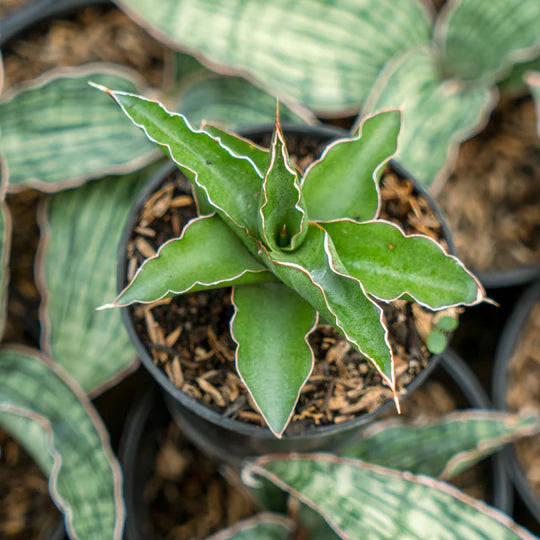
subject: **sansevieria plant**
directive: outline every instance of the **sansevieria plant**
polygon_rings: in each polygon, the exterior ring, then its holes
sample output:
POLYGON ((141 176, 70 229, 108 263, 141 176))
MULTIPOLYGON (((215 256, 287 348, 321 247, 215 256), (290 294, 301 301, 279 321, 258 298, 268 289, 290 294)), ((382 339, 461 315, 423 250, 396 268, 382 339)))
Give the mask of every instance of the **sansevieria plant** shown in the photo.
POLYGON ((397 149, 401 118, 399 110, 383 111, 364 120, 356 136, 333 142, 302 176, 292 166, 278 118, 275 125, 270 150, 261 149, 246 140, 213 127, 195 131, 182 115, 170 113, 159 103, 133 94, 98 87, 111 95, 127 116, 185 172, 193 183, 200 215, 188 222, 180 237, 165 242, 154 256, 145 261, 119 296, 104 308, 152 302, 171 295, 232 286, 233 315, 229 327, 236 346, 236 370, 272 432, 280 438, 288 424, 302 388, 312 370, 315 356, 307 340, 320 318, 334 326, 354 348, 368 359, 397 397, 393 358, 382 310, 377 302, 389 302, 404 297, 435 310, 460 305, 473 305, 485 299, 481 285, 463 264, 430 238, 418 235, 407 236, 398 226, 377 217, 380 207, 379 174, 397 149))

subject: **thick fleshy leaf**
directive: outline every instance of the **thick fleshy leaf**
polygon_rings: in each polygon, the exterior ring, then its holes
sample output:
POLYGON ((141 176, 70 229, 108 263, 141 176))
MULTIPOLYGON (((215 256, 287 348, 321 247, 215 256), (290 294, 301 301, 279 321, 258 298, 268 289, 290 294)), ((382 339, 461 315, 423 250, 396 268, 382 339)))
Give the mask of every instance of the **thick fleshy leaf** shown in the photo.
POLYGON ((251 255, 244 245, 219 216, 214 214, 194 219, 186 225, 180 237, 172 239, 162 245, 155 256, 146 260, 137 272, 133 279, 112 304, 108 304, 102 307, 125 306, 134 303, 148 303, 162 298, 170 294, 179 294, 212 288, 225 287, 237 284, 254 284, 273 279, 272 275, 261 262, 251 255))
MULTIPOLYGON (((243 78, 222 76, 206 70, 186 82, 181 91, 181 95, 178 102, 177 109, 185 115, 193 125, 199 125, 204 121, 215 123, 226 128, 233 129, 243 126, 250 126, 273 122, 275 118, 275 98, 249 82, 243 78)), ((307 110, 297 105, 289 107, 281 103, 281 118, 283 122, 315 124, 317 119, 307 110)))
POLYGON ((362 434, 362 438, 356 441, 345 451, 344 455, 386 467, 434 477, 443 477, 447 479, 461 472, 499 449, 510 441, 537 433, 540 429, 540 418, 530 415, 518 415, 488 411, 464 411, 450 414, 438 420, 411 423, 400 419, 389 419, 380 421, 367 428, 362 434))
POLYGON ((236 354, 236 364, 237 370, 254 401, 271 430, 276 436, 281 437, 294 411, 301 389, 312 371, 314 359, 313 352, 307 340, 309 333, 314 330, 317 320, 317 314, 311 305, 284 285, 276 283, 235 287, 232 300, 236 310, 231 322, 231 333, 237 345, 236 354))
POLYGON ((540 138, 540 72, 533 72, 528 74, 527 78, 527 82, 530 88, 532 94, 535 101, 536 109, 537 127, 537 131, 540 138))
POLYGON ((263 513, 239 522, 229 528, 225 529, 205 540, 285 540, 292 539, 294 527, 292 522, 283 516, 269 513, 263 513))
POLYGON ((512 96, 520 96, 528 93, 530 89, 527 83, 527 78, 528 72, 535 71, 540 71, 540 56, 531 61, 515 64, 508 75, 498 83, 499 88, 504 94, 512 96))
POLYGON ((379 208, 379 191, 378 186, 380 173, 384 165, 396 153, 401 122, 400 110, 390 110, 364 119, 358 128, 358 136, 351 139, 338 140, 327 147, 320 159, 313 163, 306 172, 301 185, 310 220, 329 220, 346 218, 357 219, 361 221, 372 219, 377 215, 379 208))
POLYGON ((307 233, 307 216, 304 202, 302 196, 298 175, 290 163, 285 141, 278 119, 275 125, 270 152, 270 159, 259 198, 259 235, 270 249, 292 251, 301 244, 307 233))
MULTIPOLYGON (((0 199, 0 341, 3 336, 6 322, 7 310, 7 291, 9 280, 9 262, 11 243, 11 238, 12 230, 11 219, 8 206, 0 199)), ((1 158, 0 160, 0 168, 1 166, 1 158)))
POLYGON ((245 468, 245 478, 249 480, 248 474, 265 478, 310 506, 321 514, 341 538, 351 539, 364 538, 393 539, 397 538, 494 539, 534 538, 531 534, 517 525, 504 514, 446 484, 424 476, 418 476, 365 463, 358 460, 343 458, 327 454, 291 454, 263 457, 245 468))
POLYGON ((484 126, 495 103, 496 91, 487 86, 475 85, 455 80, 442 80, 432 52, 423 48, 411 51, 390 61, 381 73, 364 107, 363 114, 368 114, 378 110, 402 106, 402 124, 399 150, 396 158, 410 174, 426 186, 444 181, 452 169, 460 142, 476 133, 484 126))
POLYGON ((183 115, 168 112, 160 103, 132 94, 100 88, 109 93, 135 125, 141 128, 150 140, 160 146, 175 163, 188 172, 188 176, 207 196, 207 200, 242 239, 252 251, 257 250, 252 239, 258 236, 257 216, 258 212, 257 199, 262 183, 262 179, 249 159, 239 159, 217 140, 204 131, 194 130, 183 115))
POLYGON ((114 174, 133 171, 159 157, 159 153, 141 134, 137 132, 108 99, 87 85, 89 79, 131 91, 136 90, 137 84, 131 73, 121 67, 104 64, 95 64, 76 68, 63 68, 55 70, 5 95, 0 102, 0 148, 5 159, 8 172, 8 191, 16 191, 26 187, 32 187, 49 192, 81 184, 90 179, 102 177, 106 174, 114 174))
POLYGON ((540 3, 536 0, 454 0, 449 3, 439 18, 435 30, 435 39, 441 54, 443 70, 446 75, 468 80, 481 80, 492 82, 505 73, 514 62, 523 62, 540 54, 540 3))
POLYGON ((366 292, 382 300, 391 301, 407 294, 421 304, 434 309, 458 305, 471 305, 481 302, 485 297, 484 291, 478 280, 453 256, 446 254, 442 247, 427 236, 415 235, 406 236, 396 225, 382 220, 360 223, 348 220, 321 224, 331 237, 340 258, 349 274, 361 281, 366 292))
POLYGON ((40 314, 42 329, 41 347, 74 377, 85 391, 95 394, 114 383, 135 367, 136 356, 118 311, 98 312, 96 308, 116 295, 116 273, 118 244, 128 215, 141 190, 158 168, 154 165, 135 173, 121 177, 112 177, 90 183, 77 189, 66 191, 53 195, 40 210, 42 237, 39 250, 38 281, 43 300, 40 314))
POLYGON ((387 336, 387 330, 383 323, 382 310, 371 300, 366 295, 360 282, 348 275, 336 252, 329 235, 318 225, 310 224, 304 243, 295 252, 266 252, 266 263, 275 275, 312 305, 328 323, 333 324, 351 344, 371 361, 392 388, 394 384, 392 355, 387 336))
POLYGON ((418 0, 401 0, 397 3, 387 0, 337 0, 329 3, 318 0, 299 2, 255 0, 245 3, 234 0, 201 1, 197 0, 163 0, 157 4, 151 0, 121 0, 117 3, 132 17, 170 45, 201 55, 216 70, 245 74, 256 80, 263 88, 269 88, 280 96, 288 96, 318 111, 333 113, 359 107, 372 85, 380 69, 390 58, 415 46, 429 42, 431 29, 431 15, 418 0), (381 32, 381 24, 387 31, 381 32))
POLYGON ((49 477, 49 490, 53 499, 66 516, 66 528, 72 538, 98 539, 102 538, 121 539, 124 517, 120 468, 112 452, 107 431, 86 395, 68 375, 57 366, 40 358, 37 351, 21 348, 2 348, 0 352, 0 424, 22 443, 49 477))

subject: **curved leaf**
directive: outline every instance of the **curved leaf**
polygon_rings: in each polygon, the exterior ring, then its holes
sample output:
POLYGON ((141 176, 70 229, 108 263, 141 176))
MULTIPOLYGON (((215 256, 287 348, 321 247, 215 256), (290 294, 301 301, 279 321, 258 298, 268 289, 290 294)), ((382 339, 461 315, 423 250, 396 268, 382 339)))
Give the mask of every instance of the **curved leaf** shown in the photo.
POLYGON ((533 435, 540 430, 540 418, 528 414, 518 415, 488 411, 459 411, 434 421, 410 422, 400 419, 388 419, 377 422, 363 431, 362 437, 345 450, 344 455, 386 467, 436 477, 451 478, 499 449, 506 444, 521 437, 533 435))
POLYGON ((540 138, 540 72, 532 72, 528 74, 526 79, 529 86, 532 94, 535 101, 536 109, 537 127, 537 131, 540 138))
POLYGON ((350 274, 361 282, 367 293, 385 301, 392 301, 404 295, 412 297, 419 303, 433 309, 438 309, 459 305, 473 305, 483 301, 485 297, 484 291, 478 280, 453 256, 447 254, 440 245, 427 236, 415 235, 405 235, 399 227, 383 220, 361 223, 347 220, 321 224, 330 235, 341 260, 350 274))
POLYGON ((512 96, 519 96, 528 93, 529 89, 527 82, 527 74, 531 71, 540 71, 540 56, 531 61, 515 64, 507 77, 506 77, 498 83, 500 90, 505 94, 512 96))
POLYGON ((310 220, 329 220, 347 218, 356 219, 361 221, 373 219, 379 211, 379 178, 383 167, 397 150, 398 139, 401 123, 401 115, 399 110, 392 110, 373 115, 364 119, 358 129, 358 135, 354 138, 335 141, 326 148, 321 158, 310 165, 302 181, 302 189, 310 220))
POLYGON ((262 457, 245 469, 246 473, 265 478, 318 511, 342 539, 368 538, 387 539, 404 538, 486 539, 507 539, 524 538, 533 539, 532 535, 517 525, 505 515, 443 483, 424 476, 418 476, 327 454, 292 454, 262 457))
POLYGON ((156 255, 146 260, 137 272, 133 279, 112 304, 106 304, 103 308, 129 305, 133 303, 149 303, 171 294, 179 294, 212 288, 225 287, 237 284, 250 284, 263 282, 274 278, 264 265, 252 256, 243 244, 219 216, 213 214, 194 219, 186 225, 180 237, 169 240, 162 245, 156 255))
POLYGON ((507 70, 511 64, 528 60, 540 54, 540 3, 536 0, 455 0, 449 3, 438 19, 435 31, 435 40, 441 52, 443 69, 446 74, 469 80, 481 80, 492 82, 507 70))
POLYGON ((377 110, 402 106, 402 125, 399 151, 396 158, 410 174, 426 186, 444 181, 451 171, 461 141, 473 135, 485 125, 496 100, 496 90, 480 85, 472 85, 456 80, 442 80, 432 52, 427 49, 418 49, 396 58, 388 63, 381 73, 363 109, 364 115, 377 110))
POLYGON ((91 403, 75 383, 57 366, 40 358, 37 352, 21 348, 2 348, 0 352, 0 423, 21 442, 49 477, 49 487, 52 498, 65 514, 66 528, 72 538, 121 538, 124 518, 124 510, 121 489, 121 471, 111 449, 107 432, 91 403))
POLYGON ((156 165, 124 177, 113 177, 90 183, 77 189, 57 193, 39 210, 42 235, 39 250, 37 280, 43 300, 40 312, 42 329, 41 348, 73 376, 85 391, 95 394, 119 380, 135 366, 136 354, 122 322, 120 313, 116 311, 98 312, 96 307, 113 298, 117 292, 116 283, 117 249, 126 219, 141 190, 157 169, 156 165))
POLYGON ((232 300, 235 310, 231 323, 231 335, 237 344, 236 355, 236 367, 239 374, 272 432, 278 437, 282 435, 294 411, 301 389, 312 371, 314 360, 313 352, 306 337, 314 330, 317 323, 317 314, 312 306, 288 288, 280 284, 268 284, 238 287, 234 289, 232 300))
POLYGON ((280 515, 268 513, 262 513, 244 520, 207 538, 206 540, 286 540, 293 538, 293 523, 286 518, 280 515))
POLYGON ((170 45, 201 55, 214 69, 248 75, 264 87, 281 96, 288 96, 318 111, 332 113, 358 108, 366 96, 382 66, 392 57, 417 45, 428 43, 430 38, 431 16, 422 3, 415 0, 401 0, 397 3, 389 0, 336 0, 330 3, 319 0, 300 2, 253 0, 247 3, 236 0, 163 0, 157 4, 151 0, 121 0, 117 3, 137 21, 170 45))
POLYGON ((88 86, 89 79, 131 91, 137 89, 137 82, 128 71, 118 66, 109 66, 105 64, 92 64, 82 67, 57 69, 5 95, 0 102, 0 146, 5 159, 8 173, 8 191, 17 191, 25 187, 32 187, 44 191, 51 192, 81 184, 92 178, 99 178, 106 174, 113 174, 133 171, 154 160, 159 154, 145 138, 134 130, 119 111, 104 97, 88 86))

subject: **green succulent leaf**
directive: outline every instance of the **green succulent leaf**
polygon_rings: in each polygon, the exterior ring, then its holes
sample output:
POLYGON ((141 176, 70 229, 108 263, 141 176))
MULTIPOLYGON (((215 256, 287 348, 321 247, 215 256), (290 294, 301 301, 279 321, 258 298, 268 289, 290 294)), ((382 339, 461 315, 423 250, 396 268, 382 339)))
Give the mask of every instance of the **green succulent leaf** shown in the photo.
POLYGON ((301 244, 307 233, 307 215, 300 187, 298 175, 290 163, 285 141, 279 122, 277 119, 273 134, 270 153, 270 159, 259 198, 259 235, 270 249, 277 250, 293 251, 301 244))
POLYGON ((437 322, 437 328, 445 332, 451 332, 456 330, 459 326, 459 322, 457 318, 452 316, 442 316, 437 322))
POLYGON ((1 348, 0 356, 0 424, 22 443, 49 478, 49 488, 52 498, 65 515, 66 528, 71 537, 88 539, 121 538, 124 518, 120 468, 112 452, 107 431, 88 398, 68 375, 57 366, 40 358, 38 351, 21 348, 1 348))
POLYGON ((252 251, 256 250, 254 239, 258 237, 257 214, 257 200, 262 184, 262 180, 249 158, 240 159, 206 132, 192 129, 188 121, 181 115, 168 112, 160 103, 132 94, 100 88, 108 93, 118 104, 135 125, 142 129, 150 140, 160 146, 181 169, 187 171, 187 175, 199 189, 206 193, 206 199, 226 222, 241 238, 252 251))
POLYGON ((102 177, 106 174, 125 173, 136 170, 157 158, 159 154, 141 134, 137 133, 110 101, 88 86, 88 79, 132 91, 137 89, 137 82, 128 71, 118 66, 108 66, 103 63, 75 68, 63 68, 55 70, 5 95, 0 102, 0 145, 6 164, 9 191, 17 191, 25 187, 31 187, 50 192, 82 184, 87 180, 102 177))
POLYGON ((95 395, 121 378, 136 366, 136 351, 132 346, 118 311, 97 312, 96 307, 116 296, 116 273, 118 244, 128 215, 141 190, 158 169, 157 164, 123 177, 109 177, 72 190, 67 190, 53 195, 40 210, 40 223, 42 234, 40 245, 40 263, 37 268, 38 282, 43 300, 40 315, 42 329, 41 348, 74 377, 84 390, 95 395))
POLYGON ((530 89, 527 83, 527 78, 528 72, 540 71, 540 56, 531 61, 515 64, 507 77, 501 80, 498 85, 501 91, 505 94, 512 96, 519 96, 528 93, 530 89))
POLYGON ((496 451, 509 442, 538 432, 540 428, 540 417, 527 414, 520 415, 489 411, 459 411, 434 421, 410 422, 400 419, 388 419, 377 422, 364 431, 361 438, 345 451, 343 455, 386 467, 436 477, 451 478, 496 451))
POLYGON ((313 163, 306 172, 301 185, 310 220, 330 220, 346 218, 356 219, 362 221, 372 219, 377 215, 379 208, 379 178, 383 167, 397 150, 398 139, 401 123, 401 115, 399 110, 390 110, 365 118, 360 125, 357 137, 336 141, 327 147, 320 159, 313 163))
POLYGON ((440 538, 460 540, 477 538, 532 539, 532 535, 514 523, 510 518, 448 485, 425 476, 418 476, 373 465, 358 460, 343 458, 328 454, 289 454, 291 455, 264 456, 245 468, 245 476, 265 478, 319 512, 340 537, 349 539, 364 538, 392 539, 399 538, 440 538))
POLYGON ((214 69, 229 73, 233 71, 250 77, 281 97, 288 96, 318 111, 332 113, 358 108, 366 96, 382 67, 390 58, 415 46, 429 43, 432 17, 423 4, 415 0, 401 0, 397 2, 373 0, 337 0, 330 3, 319 0, 299 2, 255 0, 246 3, 233 0, 200 1, 196 0, 163 0, 157 4, 151 0, 120 0, 119 4, 128 14, 170 45, 202 56, 214 69))
POLYGON ((448 341, 445 334, 437 329, 433 329, 428 335, 426 340, 426 344, 427 348, 431 353, 436 354, 440 354, 445 351, 448 345, 448 341))
POLYGON ((293 523, 283 516, 265 512, 239 522, 229 528, 223 530, 207 538, 206 540, 288 540, 293 539, 293 523))
POLYGON ((449 3, 447 9, 443 10, 435 28, 435 40, 441 53, 444 72, 448 75, 467 80, 492 82, 504 74, 514 62, 523 62, 540 54, 540 3, 536 0, 458 0, 449 3))
POLYGON ((473 135, 484 126, 495 103, 496 91, 488 86, 479 84, 475 85, 456 80, 443 80, 431 50, 422 48, 411 51, 390 61, 382 71, 363 109, 363 115, 382 109, 394 107, 402 107, 402 124, 399 149, 396 158, 410 174, 426 186, 443 182, 451 171, 461 141, 473 135))
POLYGON ((12 227, 11 218, 7 205, 2 201, 0 201, 0 341, 4 333, 7 314, 7 292, 9 280, 9 259, 10 255, 12 227))
POLYGON ((186 225, 180 237, 171 239, 163 244, 156 255, 146 260, 131 281, 114 302, 103 307, 125 306, 136 302, 148 303, 165 297, 170 294, 180 294, 206 289, 231 286, 237 284, 252 284, 275 279, 265 266, 249 253, 245 246, 219 216, 213 214, 194 219, 186 225))
POLYGON ((436 309, 458 305, 472 305, 482 301, 485 295, 482 287, 476 278, 454 257, 446 254, 440 245, 428 237, 417 235, 406 236, 397 226, 385 221, 376 221, 361 223, 348 220, 321 224, 331 237, 340 258, 349 274, 361 282, 367 293, 385 301, 394 300, 406 294, 421 304, 436 309))
POLYGON ((392 354, 387 337, 387 330, 383 323, 382 311, 374 302, 367 297, 360 282, 348 275, 336 252, 329 235, 318 224, 310 224, 306 238, 302 245, 293 252, 266 252, 266 263, 275 275, 312 305, 326 321, 335 326, 353 347, 368 358, 390 386, 394 387, 392 354))
POLYGON ((236 354, 236 366, 239 374, 272 432, 278 437, 282 435, 292 415, 302 389, 313 368, 314 354, 306 338, 317 324, 317 314, 311 305, 284 285, 276 283, 236 287, 232 299, 235 311, 231 324, 231 333, 237 345, 236 354))
POLYGON ((526 80, 530 88, 532 94, 535 101, 536 109, 537 131, 540 138, 540 71, 529 73, 526 80))

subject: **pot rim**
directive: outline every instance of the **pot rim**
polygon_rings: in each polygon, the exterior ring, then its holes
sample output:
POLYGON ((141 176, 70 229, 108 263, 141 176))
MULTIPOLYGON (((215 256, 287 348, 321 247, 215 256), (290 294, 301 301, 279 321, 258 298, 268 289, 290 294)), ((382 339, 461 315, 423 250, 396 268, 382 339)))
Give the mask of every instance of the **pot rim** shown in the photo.
MULTIPOLYGON (((502 410, 508 410, 506 404, 506 398, 508 387, 508 380, 507 373, 517 345, 525 329, 526 323, 533 308, 540 300, 540 280, 525 289, 518 300, 504 327, 500 337, 495 356, 494 369, 492 380, 492 391, 495 408, 502 410)), ((524 471, 519 462, 513 445, 508 445, 502 452, 503 459, 505 467, 516 488, 532 515, 540 522, 540 502, 533 492, 528 482, 524 471)))
MULTIPOLYGON (((182 392, 153 361, 138 335, 128 309, 121 308, 122 319, 132 342, 142 363, 162 388, 173 398, 191 411, 214 424, 235 432, 264 439, 276 439, 267 427, 250 424, 231 418, 225 417, 182 392)), ((145 187, 133 207, 125 226, 119 245, 117 271, 117 289, 119 293, 125 286, 126 259, 125 255, 128 242, 141 207, 164 176, 177 168, 174 163, 168 161, 145 187)), ((368 423, 385 411, 394 406, 392 400, 388 400, 374 411, 360 415, 349 421, 325 426, 310 426, 301 434, 288 435, 284 433, 283 438, 289 440, 297 440, 318 435, 327 435, 355 429, 368 423)), ((310 126, 284 123, 282 127, 285 133, 320 136, 334 139, 350 137, 350 133, 338 128, 323 126, 310 126)), ((448 251, 453 254, 455 250, 449 228, 434 201, 416 181, 398 165, 391 163, 398 173, 404 174, 413 181, 417 190, 427 199, 440 222, 444 237, 448 244, 448 251)), ((440 361, 441 355, 433 355, 427 365, 406 388, 407 394, 413 391, 423 383, 440 361)), ((273 124, 265 124, 237 130, 238 134, 248 138, 257 134, 272 132, 273 124)))

